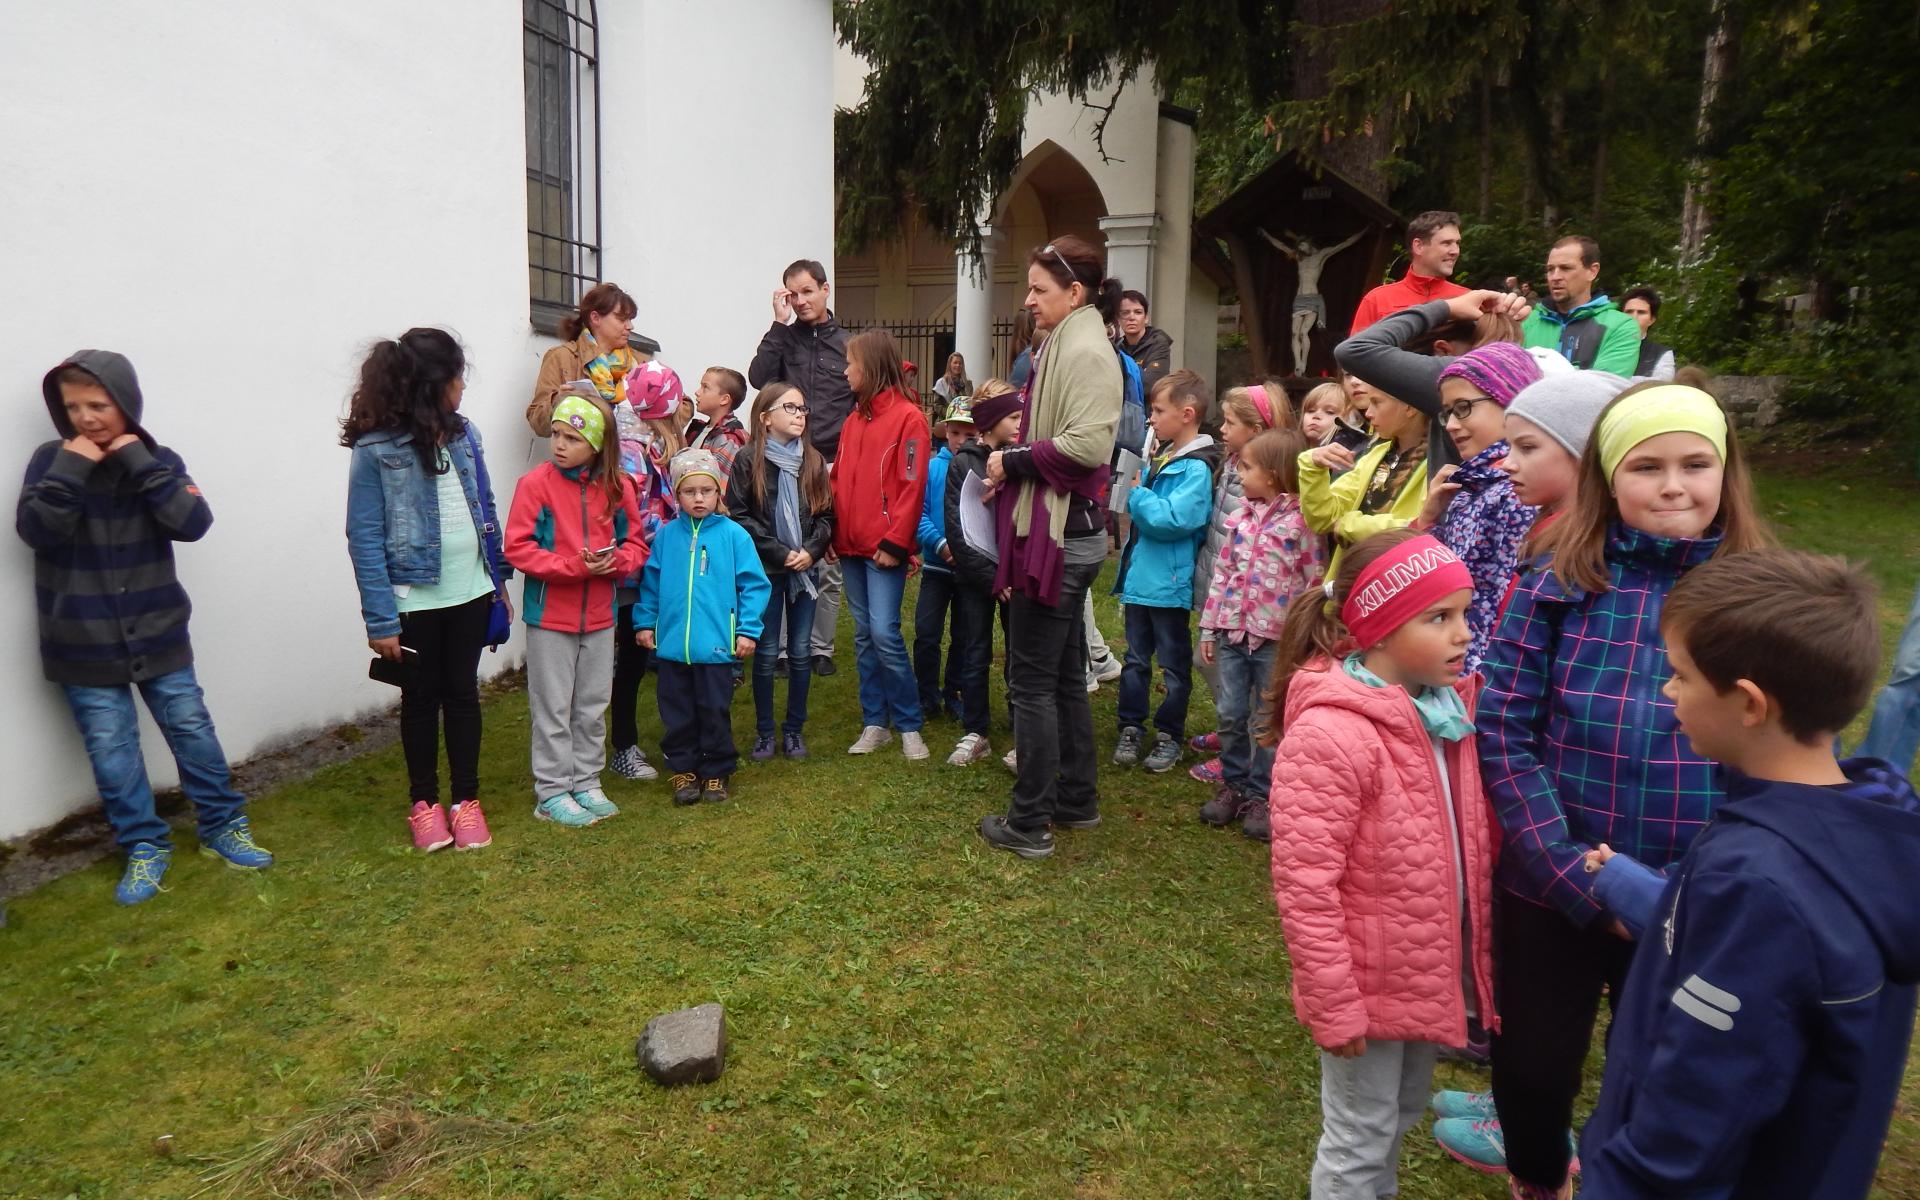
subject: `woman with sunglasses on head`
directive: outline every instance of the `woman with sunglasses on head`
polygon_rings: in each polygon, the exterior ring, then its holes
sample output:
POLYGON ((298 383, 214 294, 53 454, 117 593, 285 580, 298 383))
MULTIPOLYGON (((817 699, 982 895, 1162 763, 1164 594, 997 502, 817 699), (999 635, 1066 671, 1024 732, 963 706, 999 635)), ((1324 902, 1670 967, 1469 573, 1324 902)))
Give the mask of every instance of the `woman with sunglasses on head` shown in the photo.
POLYGON ((1099 252, 1078 237, 1063 236, 1029 254, 1026 306, 1046 339, 1036 357, 1020 445, 992 452, 986 464, 1000 538, 995 592, 1009 599, 1008 688, 1016 741, 1017 777, 1008 811, 983 817, 978 830, 989 843, 1026 858, 1043 858, 1053 851, 1052 827, 1088 829, 1100 824, 1092 718, 1085 685, 1085 597, 1106 558, 1105 492, 1123 398, 1120 368, 1105 329, 1117 319, 1121 282, 1105 276, 1099 252))

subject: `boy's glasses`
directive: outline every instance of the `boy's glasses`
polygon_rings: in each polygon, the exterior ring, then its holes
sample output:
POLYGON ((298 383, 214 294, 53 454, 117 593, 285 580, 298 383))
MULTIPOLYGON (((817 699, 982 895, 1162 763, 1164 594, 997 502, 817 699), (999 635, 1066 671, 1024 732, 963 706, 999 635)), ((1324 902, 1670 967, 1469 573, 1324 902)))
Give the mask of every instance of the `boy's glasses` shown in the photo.
POLYGON ((1457 401, 1450 404, 1442 404, 1440 410, 1442 418, 1450 417, 1463 422, 1469 419, 1474 406, 1481 403, 1492 402, 1489 397, 1478 397, 1473 399, 1457 401))
POLYGON ((782 402, 776 406, 785 414, 799 416, 808 414, 810 410, 809 405, 786 402, 782 402))

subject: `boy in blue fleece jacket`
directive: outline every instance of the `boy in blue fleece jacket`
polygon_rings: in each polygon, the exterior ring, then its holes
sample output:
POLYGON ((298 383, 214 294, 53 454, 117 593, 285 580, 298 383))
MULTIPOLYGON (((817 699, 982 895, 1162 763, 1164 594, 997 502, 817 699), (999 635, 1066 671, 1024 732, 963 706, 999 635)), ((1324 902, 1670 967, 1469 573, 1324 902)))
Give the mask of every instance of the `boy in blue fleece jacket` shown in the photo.
POLYGON ((160 892, 174 852, 168 823, 158 815, 143 758, 133 692, 136 687, 175 756, 183 791, 193 803, 201 851, 235 868, 255 870, 270 866, 274 857, 256 844, 196 678, 188 632, 190 601, 175 572, 173 544, 201 539, 211 525, 211 510, 177 454, 157 442, 143 425, 144 403, 133 365, 110 350, 81 350, 45 374, 42 396, 59 437, 38 447, 28 465, 17 508, 16 531, 34 551, 41 654, 45 678, 61 687, 84 742, 107 819, 128 860, 114 899, 125 906, 144 902, 160 892))
POLYGON ((1894 768, 1873 758, 1835 762, 1833 737, 1866 705, 1880 662, 1873 586, 1843 561, 1785 550, 1735 553, 1699 566, 1673 588, 1661 626, 1674 674, 1665 689, 1696 752, 1725 766, 1728 799, 1666 878, 1603 846, 1586 856, 1597 895, 1641 940, 1612 1028, 1601 1097, 1581 1139, 1582 1200, 1681 1196, 1717 1200, 1847 1199, 1868 1196, 1907 1058, 1920 976, 1920 907, 1912 902, 1912 882, 1920 877, 1920 798, 1894 768))
POLYGON ((1127 648, 1118 697, 1120 739, 1112 760, 1118 766, 1144 765, 1152 773, 1166 772, 1178 762, 1191 691, 1192 639, 1190 625, 1193 571, 1212 513, 1214 472, 1219 454, 1212 438, 1198 431, 1209 407, 1205 380, 1185 368, 1165 376, 1154 385, 1149 404, 1149 422, 1158 446, 1126 500, 1131 530, 1114 589, 1123 601, 1127 648), (1155 742, 1141 759, 1153 665, 1156 658, 1165 678, 1166 696, 1154 714, 1155 742))
POLYGON ((680 508, 677 518, 657 530, 632 612, 637 644, 653 652, 658 705, 664 728, 661 748, 672 773, 673 802, 680 805, 728 800, 727 782, 739 761, 730 726, 735 663, 753 655, 772 590, 750 533, 719 511, 722 471, 714 452, 696 447, 676 454, 668 465, 674 496, 680 508))

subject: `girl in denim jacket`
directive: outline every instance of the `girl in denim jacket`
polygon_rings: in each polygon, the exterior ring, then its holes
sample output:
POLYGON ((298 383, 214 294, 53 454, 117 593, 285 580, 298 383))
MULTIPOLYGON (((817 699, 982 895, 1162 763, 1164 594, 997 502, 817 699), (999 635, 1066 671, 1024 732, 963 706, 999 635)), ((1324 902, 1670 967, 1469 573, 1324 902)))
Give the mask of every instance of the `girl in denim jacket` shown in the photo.
POLYGON ((409 777, 409 822, 416 848, 429 852, 451 845, 462 850, 486 847, 492 840, 477 796, 481 722, 476 672, 495 594, 504 604, 507 567, 478 431, 458 414, 466 371, 463 351, 453 336, 434 328, 413 328, 396 340, 380 340, 364 360, 340 442, 352 450, 348 495, 347 536, 370 648, 399 669, 402 690, 401 739, 409 777), (452 811, 440 805, 437 772, 439 730, 444 718, 452 811))

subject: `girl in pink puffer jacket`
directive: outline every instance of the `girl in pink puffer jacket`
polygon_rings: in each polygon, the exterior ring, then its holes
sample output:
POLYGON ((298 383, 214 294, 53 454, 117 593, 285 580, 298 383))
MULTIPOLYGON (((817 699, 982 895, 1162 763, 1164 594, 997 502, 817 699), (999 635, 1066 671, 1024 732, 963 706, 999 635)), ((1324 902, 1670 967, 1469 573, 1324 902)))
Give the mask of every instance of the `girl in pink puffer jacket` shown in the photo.
POLYGON ((1303 595, 1290 609, 1267 707, 1284 718, 1267 736, 1280 738, 1270 788, 1273 881, 1292 967, 1295 1012, 1321 1048, 1323 1130, 1311 1179, 1314 1200, 1393 1193, 1400 1141, 1424 1111, 1439 1047, 1464 1045, 1470 1014, 1497 1029, 1492 997, 1490 906, 1495 824, 1478 775, 1471 710, 1477 679, 1461 677, 1470 638, 1466 617, 1474 581, 1456 555, 1430 536, 1403 529, 1370 536, 1349 549, 1328 592, 1303 595))

